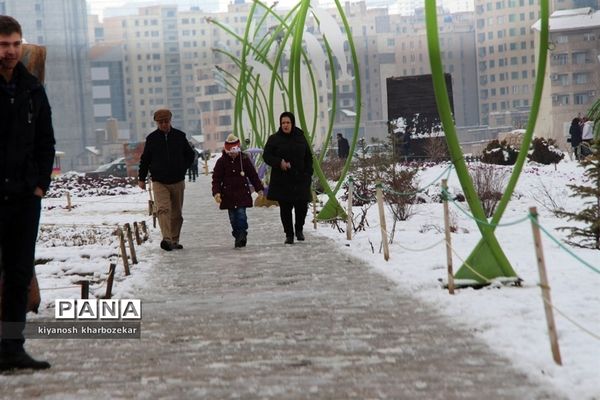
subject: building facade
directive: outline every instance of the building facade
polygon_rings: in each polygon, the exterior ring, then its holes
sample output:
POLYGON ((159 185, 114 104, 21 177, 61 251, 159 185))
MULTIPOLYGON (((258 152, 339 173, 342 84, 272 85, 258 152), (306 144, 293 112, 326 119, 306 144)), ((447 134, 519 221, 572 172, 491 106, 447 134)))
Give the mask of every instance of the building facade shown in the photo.
POLYGON ((80 169, 85 166, 85 149, 93 140, 92 91, 90 81, 90 67, 88 55, 86 0, 0 0, 0 14, 10 15, 16 18, 22 25, 24 38, 29 42, 45 46, 47 51, 45 74, 45 85, 52 109, 57 151, 65 152, 61 163, 63 170, 80 169))
MULTIPOLYGON (((576 117, 583 117, 600 93, 600 11, 595 11, 590 8, 581 8, 572 10, 563 10, 554 12, 549 21, 551 50, 548 55, 543 98, 540 114, 548 117, 538 119, 536 126, 536 134, 555 139, 564 148, 570 148, 566 141, 571 120, 576 117)), ((540 26, 539 20, 534 26, 535 31, 539 31, 540 26)))

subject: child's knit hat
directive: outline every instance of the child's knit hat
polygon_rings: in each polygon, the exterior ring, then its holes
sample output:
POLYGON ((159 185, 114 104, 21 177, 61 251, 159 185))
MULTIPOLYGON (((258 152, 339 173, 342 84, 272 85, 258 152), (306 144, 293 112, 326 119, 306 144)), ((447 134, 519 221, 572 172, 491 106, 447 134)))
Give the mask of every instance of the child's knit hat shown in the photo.
POLYGON ((227 152, 236 151, 236 150, 232 150, 237 147, 238 152, 240 148, 240 142, 239 138, 232 134, 229 134, 226 139, 224 145, 224 150, 227 152))

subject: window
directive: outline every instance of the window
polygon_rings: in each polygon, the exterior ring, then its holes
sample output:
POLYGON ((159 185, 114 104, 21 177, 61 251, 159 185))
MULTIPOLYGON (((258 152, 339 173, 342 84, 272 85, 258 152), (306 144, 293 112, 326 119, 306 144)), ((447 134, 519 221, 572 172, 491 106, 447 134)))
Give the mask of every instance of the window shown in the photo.
POLYGON ((575 64, 582 65, 580 64, 585 64, 587 61, 587 52, 574 52, 572 55, 572 63, 575 64))
POLYGON ((552 102, 553 106, 558 106, 569 105, 569 95, 567 94, 557 94, 552 96, 552 102))
POLYGON ((586 41, 594 41, 596 38, 594 33, 584 33, 583 36, 583 40, 586 41))
POLYGON ((559 44, 563 44, 568 43, 568 36, 564 35, 558 35, 556 38, 556 43, 559 44))
POLYGON ((564 53, 560 54, 553 54, 552 57, 552 65, 566 65, 568 62, 568 54, 564 53))
POLYGON ((574 73, 573 76, 573 83, 576 84, 584 84, 588 83, 588 73, 574 73))
POLYGON ((574 104, 578 105, 582 105, 590 103, 592 96, 593 93, 589 92, 585 92, 581 93, 575 93, 574 96, 574 104))

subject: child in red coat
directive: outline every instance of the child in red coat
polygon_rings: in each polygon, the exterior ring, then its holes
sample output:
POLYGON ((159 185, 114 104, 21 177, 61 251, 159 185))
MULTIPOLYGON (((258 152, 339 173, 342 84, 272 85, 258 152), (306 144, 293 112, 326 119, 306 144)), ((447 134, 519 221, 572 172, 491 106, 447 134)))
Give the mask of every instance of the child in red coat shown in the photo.
POLYGON ((235 239, 235 248, 246 247, 248 225, 247 221, 246 208, 252 206, 252 200, 250 188, 250 183, 258 193, 262 196, 263 185, 251 160, 241 152, 240 141, 235 135, 231 134, 226 139, 222 155, 217 161, 214 168, 212 180, 212 193, 221 210, 227 208, 232 229, 232 234, 235 239))

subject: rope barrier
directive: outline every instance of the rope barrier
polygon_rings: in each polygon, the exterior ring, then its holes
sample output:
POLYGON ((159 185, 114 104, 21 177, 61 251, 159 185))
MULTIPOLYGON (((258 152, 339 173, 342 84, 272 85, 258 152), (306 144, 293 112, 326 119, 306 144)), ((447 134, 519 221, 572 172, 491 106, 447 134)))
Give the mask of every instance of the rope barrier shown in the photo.
POLYGON ((80 286, 65 286, 63 287, 55 287, 39 288, 40 291, 45 290, 59 290, 75 288, 80 288, 80 286))
POLYGON ((455 255, 463 264, 466 267, 472 272, 476 275, 483 279, 486 283, 491 283, 492 281, 493 280, 487 278, 477 271, 466 262, 456 251, 452 246, 447 244, 455 255))
POLYGON ((398 247, 399 247, 405 250, 415 252, 420 252, 429 250, 439 245, 440 244, 445 242, 445 239, 443 239, 427 247, 420 249, 414 249, 406 247, 398 243, 396 243, 398 247))
POLYGON ((590 269, 596 273, 600 274, 600 270, 596 268, 584 260, 569 249, 559 240, 552 235, 536 221, 530 213, 528 216, 534 224, 538 226, 542 232, 543 232, 563 250, 564 250, 573 257, 590 269))
POLYGON ((597 340, 600 340, 600 335, 597 334, 593 332, 586 328, 576 321, 568 316, 563 312, 557 308, 552 304, 549 303, 546 298, 542 298, 544 302, 549 305, 560 315, 572 324, 593 338, 597 340))
POLYGON ((451 163, 442 173, 431 182, 423 187, 413 192, 406 192, 408 193, 401 192, 397 192, 392 189, 383 187, 384 192, 386 192, 394 194, 401 196, 412 196, 425 191, 425 189, 426 189, 434 184, 438 181, 446 174, 446 179, 448 178, 453 167, 451 163))
POLYGON ((451 198, 450 193, 442 189, 442 194, 449 200, 462 212, 469 218, 478 223, 491 227, 505 227, 519 224, 526 221, 530 219, 530 215, 529 214, 526 216, 517 220, 504 223, 493 224, 488 221, 479 219, 475 217, 467 211, 460 206, 458 204, 455 200, 451 198))

